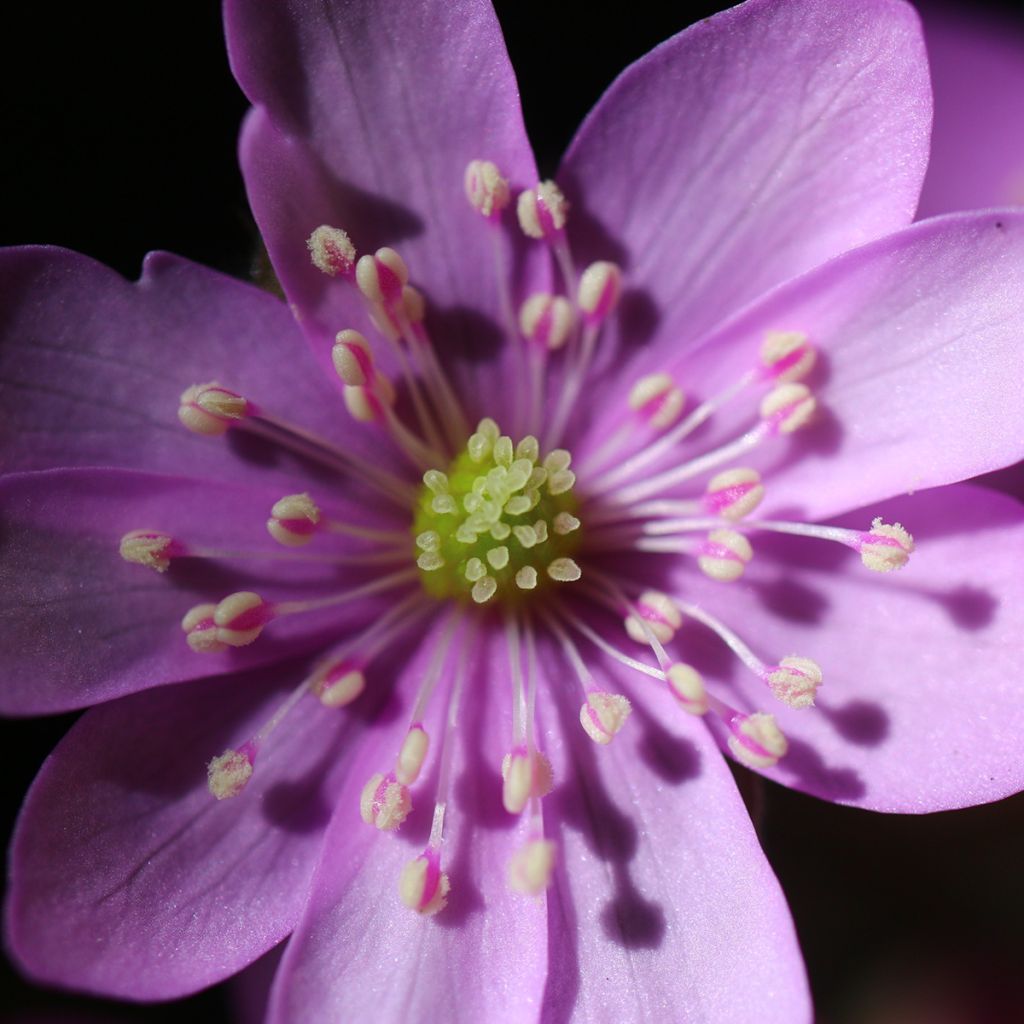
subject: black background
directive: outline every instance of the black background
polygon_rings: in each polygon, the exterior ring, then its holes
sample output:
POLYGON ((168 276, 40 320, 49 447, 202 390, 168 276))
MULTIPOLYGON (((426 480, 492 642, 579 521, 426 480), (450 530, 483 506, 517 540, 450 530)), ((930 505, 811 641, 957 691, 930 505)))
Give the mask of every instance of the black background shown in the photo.
MULTIPOLYGON (((146 251, 165 248, 242 277, 249 272, 256 242, 235 160, 235 137, 246 105, 229 74, 223 51, 219 5, 211 1, 168 4, 27 5, 0 19, 0 69, 3 145, 0 161, 0 244, 47 242, 82 250, 134 278, 146 251)), ((832 806, 766 783, 757 798, 763 807, 762 840, 791 902, 822 1021, 882 1024, 999 1024, 1024 1018, 1021 976, 1024 910, 1024 800, 925 818, 889 817, 832 806), (917 1015, 924 995, 940 1005, 923 1016, 917 1015)), ((728 4, 582 4, 512 0, 497 5, 520 81, 528 125, 544 172, 551 171, 576 125, 618 71, 677 29, 728 4)), ((172 1006, 131 1009, 32 989, 8 966, 0 966, 0 1020, 93 1020, 168 1020, 225 1018, 228 999, 221 988, 172 1006)), ((0 838, 8 833, 21 796, 47 752, 65 731, 73 716, 0 725, 0 838)), ((1021 3, 959 4, 973 11, 989 8, 1024 22, 1021 3)), ((399 17, 400 4, 385 4, 399 17)))

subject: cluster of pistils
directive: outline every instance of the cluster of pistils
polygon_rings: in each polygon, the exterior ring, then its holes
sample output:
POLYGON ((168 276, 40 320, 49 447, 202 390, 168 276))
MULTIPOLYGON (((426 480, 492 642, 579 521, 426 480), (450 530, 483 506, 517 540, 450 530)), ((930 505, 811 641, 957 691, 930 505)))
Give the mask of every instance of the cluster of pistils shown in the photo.
POLYGON ((675 601, 667 595, 659 591, 649 590, 643 592, 635 603, 630 606, 624 620, 626 631, 631 638, 638 643, 647 645, 651 633, 661 644, 668 644, 682 624, 683 617, 675 601))
POLYGON ((401 900, 406 906, 424 916, 432 916, 446 907, 450 888, 449 876, 441 870, 439 851, 429 848, 404 867, 399 880, 399 892, 401 900))
POLYGON ((575 548, 580 521, 573 513, 576 504, 572 492, 576 481, 569 452, 557 448, 541 460, 539 442, 529 434, 516 444, 491 419, 483 419, 468 440, 465 448, 446 473, 434 468, 426 472, 414 528, 417 558, 426 590, 440 597, 468 597, 477 604, 485 604, 497 595, 535 590, 544 578, 561 583, 578 580, 582 572, 570 553, 575 548))
POLYGON ((377 773, 372 776, 363 789, 360 800, 360 811, 363 821, 382 831, 396 831, 403 823, 412 809, 412 800, 408 787, 398 781, 394 773, 377 773))
POLYGON ((178 416, 181 423, 192 432, 209 436, 218 436, 223 434, 234 424, 256 414, 256 409, 248 400, 214 382, 190 386, 182 394, 179 401, 178 416))
POLYGON ((787 753, 788 743, 772 715, 760 712, 748 715, 736 714, 729 719, 728 726, 731 734, 728 738, 728 747, 736 759, 749 767, 762 769, 772 767, 787 753))
POLYGON ((161 573, 165 572, 173 559, 188 554, 185 546, 171 536, 157 531, 145 530, 134 530, 125 534, 120 540, 119 551, 121 558, 130 563, 141 565, 161 573))
POLYGON ((677 422, 685 407, 685 393, 676 383, 672 376, 664 372, 657 372, 643 377, 636 381, 630 390, 628 400, 629 408, 655 431, 664 431, 677 422))
POLYGON ((347 233, 342 229, 322 224, 314 230, 307 240, 307 246, 312 264, 323 273, 332 277, 340 275, 347 277, 351 275, 355 266, 357 256, 356 251, 347 233))
POLYGON ((198 653, 210 653, 220 651, 229 646, 236 647, 247 646, 256 640, 264 628, 274 617, 275 609, 254 592, 244 591, 231 594, 216 604, 206 603, 195 606, 182 619, 181 626, 190 647, 198 653))

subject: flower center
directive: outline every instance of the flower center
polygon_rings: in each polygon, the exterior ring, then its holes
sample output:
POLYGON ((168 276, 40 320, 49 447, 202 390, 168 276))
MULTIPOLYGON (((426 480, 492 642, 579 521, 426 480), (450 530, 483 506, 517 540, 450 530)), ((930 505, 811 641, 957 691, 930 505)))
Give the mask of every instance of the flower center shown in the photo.
POLYGON ((539 442, 530 434, 514 445, 493 420, 484 419, 445 473, 433 468, 425 473, 416 508, 414 530, 423 587, 437 598, 468 598, 482 605, 497 596, 507 601, 518 599, 549 581, 570 582, 580 578, 580 570, 570 556, 578 546, 580 521, 574 515, 577 505, 573 490, 576 475, 570 470, 571 454, 563 449, 554 449, 541 462, 539 442))

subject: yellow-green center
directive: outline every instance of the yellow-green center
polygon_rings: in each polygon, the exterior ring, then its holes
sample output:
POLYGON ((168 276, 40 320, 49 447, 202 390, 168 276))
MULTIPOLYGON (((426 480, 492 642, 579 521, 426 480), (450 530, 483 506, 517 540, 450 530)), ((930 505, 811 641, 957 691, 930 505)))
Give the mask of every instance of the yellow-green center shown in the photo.
POLYGON ((446 472, 428 470, 416 507, 414 534, 418 552, 417 562, 426 591, 439 598, 471 599, 481 605, 493 599, 516 600, 553 580, 578 579, 579 572, 570 556, 578 545, 579 531, 570 454, 562 449, 553 450, 541 461, 537 439, 527 435, 516 446, 491 419, 484 419, 446 472))

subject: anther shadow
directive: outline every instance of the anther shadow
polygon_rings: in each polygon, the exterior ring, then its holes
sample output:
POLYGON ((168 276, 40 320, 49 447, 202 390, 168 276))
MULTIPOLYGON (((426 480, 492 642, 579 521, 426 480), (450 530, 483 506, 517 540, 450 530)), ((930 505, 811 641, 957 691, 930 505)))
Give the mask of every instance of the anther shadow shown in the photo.
POLYGON ((438 358, 444 364, 457 360, 469 363, 487 363, 494 360, 505 344, 504 332, 494 320, 475 309, 467 307, 455 307, 435 308, 429 307, 425 321, 432 337, 440 342, 436 347, 438 358))
POLYGON ((633 702, 632 720, 643 729, 639 747, 640 758, 657 776, 666 782, 675 785, 698 778, 701 773, 701 759, 698 749, 687 740, 673 735, 639 702, 633 702))
POLYGON ((559 186, 571 204, 571 215, 568 222, 568 230, 571 248, 576 258, 582 262, 600 259, 614 261, 626 272, 631 268, 631 254, 627 248, 588 204, 586 198, 587 194, 575 174, 569 171, 560 171, 557 178, 559 186))
POLYGON ((766 610, 789 622, 811 625, 820 624, 830 606, 830 602, 824 593, 791 576, 779 576, 771 580, 751 580, 749 585, 766 610))
POLYGON ((831 705, 819 698, 816 702, 815 708, 835 729, 842 738, 856 745, 867 747, 875 747, 881 745, 888 737, 891 725, 889 715, 879 704, 861 699, 854 699, 842 705, 831 705))
POLYGON ((943 608, 955 626, 963 630, 971 632, 980 631, 991 625, 1001 604, 1000 600, 989 591, 967 584, 946 591, 928 590, 921 589, 921 593, 943 608))
POLYGON ((830 767, 815 748, 801 740, 791 738, 786 756, 779 762, 779 769, 793 777, 801 790, 812 795, 831 801, 854 800, 866 796, 867 788, 860 775, 852 769, 830 767))

